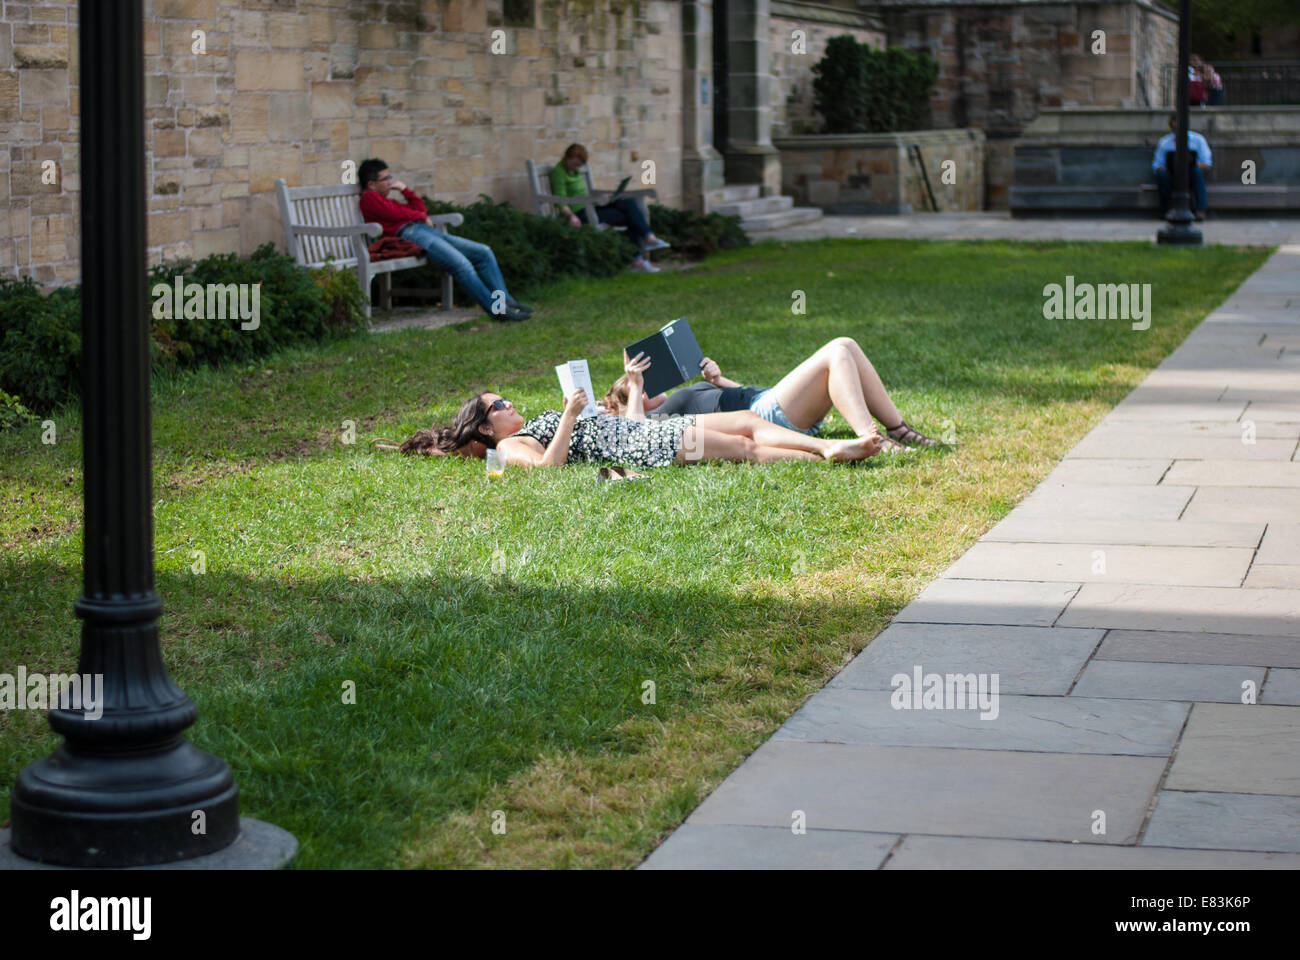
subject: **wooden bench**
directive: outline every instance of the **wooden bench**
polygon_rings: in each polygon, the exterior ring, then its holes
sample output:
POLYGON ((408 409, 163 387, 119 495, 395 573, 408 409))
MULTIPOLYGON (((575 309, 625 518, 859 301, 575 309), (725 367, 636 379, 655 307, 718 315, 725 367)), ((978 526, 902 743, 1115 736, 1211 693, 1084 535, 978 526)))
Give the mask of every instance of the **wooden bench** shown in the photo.
MULTIPOLYGON (((612 191, 599 191, 595 189, 589 167, 584 165, 583 171, 588 195, 584 197, 566 197, 551 194, 549 176, 556 164, 539 164, 529 158, 526 165, 535 214, 550 218, 558 215, 558 206, 583 207, 588 211, 589 224, 599 229, 608 229, 612 225, 600 223, 595 208, 612 196, 612 191)), ((657 198, 657 192, 654 188, 624 189, 622 196, 635 198, 648 224, 650 219, 646 198, 657 198)), ((613 229, 626 230, 622 225, 613 229)))
MULTIPOLYGON (((380 306, 391 309, 391 273, 424 266, 429 262, 424 255, 375 261, 369 259, 368 245, 383 234, 381 224, 364 222, 359 206, 359 190, 354 184, 289 188, 283 178, 275 180, 276 195, 285 230, 286 248, 301 266, 313 268, 331 263, 337 266, 354 268, 365 300, 367 317, 371 315, 370 283, 377 276, 380 281, 380 306)), ((458 213, 431 216, 434 226, 446 234, 449 227, 463 224, 463 216, 458 213)), ((452 308, 453 278, 443 271, 441 288, 442 310, 452 308)), ((412 293, 431 294, 436 291, 413 290, 412 293)))

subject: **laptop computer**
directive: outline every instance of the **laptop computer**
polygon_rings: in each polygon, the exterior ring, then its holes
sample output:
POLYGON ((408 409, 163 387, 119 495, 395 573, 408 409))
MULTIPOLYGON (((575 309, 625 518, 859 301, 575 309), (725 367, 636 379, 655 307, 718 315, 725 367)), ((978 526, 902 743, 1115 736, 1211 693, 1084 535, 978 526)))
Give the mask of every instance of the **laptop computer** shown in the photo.
POLYGON ((624 196, 624 192, 632 179, 631 175, 623 178, 609 198, 607 202, 611 203, 619 199, 624 196))

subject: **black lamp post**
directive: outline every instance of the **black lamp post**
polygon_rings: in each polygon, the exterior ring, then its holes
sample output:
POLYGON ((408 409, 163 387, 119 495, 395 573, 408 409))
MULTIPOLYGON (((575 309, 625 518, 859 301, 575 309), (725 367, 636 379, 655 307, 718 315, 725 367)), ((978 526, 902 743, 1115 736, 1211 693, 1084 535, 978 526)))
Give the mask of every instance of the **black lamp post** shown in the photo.
MULTIPOLYGON (((181 733, 196 720, 196 707, 170 678, 163 663, 157 625, 162 606, 153 584, 149 315, 146 299, 146 212, 144 134, 142 0, 81 0, 79 7, 82 166, 84 591, 74 608, 83 622, 79 673, 103 675, 102 716, 93 719, 80 710, 52 709, 49 722, 66 742, 19 773, 11 795, 12 852, 5 866, 23 866, 16 859, 53 865, 123 867, 188 860, 231 847, 247 848, 250 824, 264 841, 268 825, 245 819, 242 838, 237 788, 227 763, 192 746, 181 733)), ((291 836, 274 827, 280 855, 261 865, 282 866, 296 845, 291 836)))
POLYGON ((1157 233, 1158 242, 1167 244, 1200 245, 1204 241, 1201 231, 1194 226, 1194 217, 1190 208, 1188 157, 1188 101, 1189 95, 1188 74, 1190 54, 1190 0, 1180 0, 1179 55, 1176 82, 1177 106, 1177 125, 1172 197, 1173 207, 1166 218, 1169 224, 1157 233))

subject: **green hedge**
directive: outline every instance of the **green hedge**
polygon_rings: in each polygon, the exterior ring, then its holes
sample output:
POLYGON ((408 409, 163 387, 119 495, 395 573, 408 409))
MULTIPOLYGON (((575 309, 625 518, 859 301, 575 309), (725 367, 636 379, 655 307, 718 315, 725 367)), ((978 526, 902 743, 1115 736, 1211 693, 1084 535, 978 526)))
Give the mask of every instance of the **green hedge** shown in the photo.
POLYGON ((924 52, 910 52, 896 47, 878 52, 847 34, 828 40, 825 56, 813 67, 815 107, 825 120, 825 133, 888 132, 925 129, 931 127, 930 92, 938 76, 938 65, 924 52))
MULTIPOLYGON (((146 279, 146 295, 150 311, 154 367, 165 370, 251 359, 294 344, 317 341, 365 327, 364 302, 353 271, 329 268, 306 271, 268 242, 247 259, 231 254, 216 254, 198 261, 175 261, 152 268, 146 279), (242 330, 240 318, 215 319, 204 316, 185 316, 184 303, 168 317, 160 285, 174 290, 174 278, 179 275, 183 284, 259 284, 257 328, 242 330)), ((72 286, 55 289, 47 297, 30 277, 0 279, 0 391, 14 395, 26 407, 43 414, 80 391, 81 287, 72 286)))
POLYGON ((701 258, 715 251, 743 247, 750 244, 750 239, 741 226, 741 217, 712 213, 702 215, 693 211, 675 209, 651 204, 649 208, 651 230, 660 238, 672 244, 672 252, 694 259, 701 258))
MULTIPOLYGON (((636 248, 621 232, 571 229, 557 218, 541 217, 518 209, 505 202, 495 202, 486 195, 466 207, 423 198, 430 215, 459 213, 465 218, 462 226, 451 228, 455 235, 490 245, 509 288, 517 297, 550 281, 573 276, 612 276, 627 267, 636 256, 636 248)), ((439 289, 441 271, 431 266, 393 274, 394 288, 439 289)), ((469 302, 466 294, 461 302, 469 302)))
MULTIPOLYGON (((423 198, 430 215, 460 213, 465 222, 452 233, 490 246, 511 290, 519 297, 546 283, 574 276, 610 277, 628 267, 638 251, 623 231, 572 228, 558 218, 537 216, 481 194, 478 202, 465 206, 423 198)), ((721 249, 729 249, 750 243, 737 217, 698 214, 650 204, 651 228, 660 237, 673 245, 669 254, 697 258, 721 249)), ((393 274, 394 289, 439 289, 441 270, 428 266, 393 274)))

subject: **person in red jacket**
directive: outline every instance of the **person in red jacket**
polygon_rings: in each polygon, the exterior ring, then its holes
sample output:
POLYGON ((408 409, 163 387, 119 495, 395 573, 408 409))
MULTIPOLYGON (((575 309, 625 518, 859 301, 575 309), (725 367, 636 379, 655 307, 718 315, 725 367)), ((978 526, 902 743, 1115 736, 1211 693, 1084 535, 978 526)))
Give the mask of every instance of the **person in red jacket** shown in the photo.
POLYGON ((494 319, 525 320, 533 310, 517 301, 510 295, 491 247, 435 229, 420 196, 392 176, 385 161, 373 158, 364 160, 358 168, 358 179, 361 184, 360 208, 366 222, 380 223, 384 236, 397 236, 415 243, 424 249, 431 263, 451 273, 458 284, 494 319), (387 195, 393 190, 400 190, 406 202, 391 201, 387 195))

